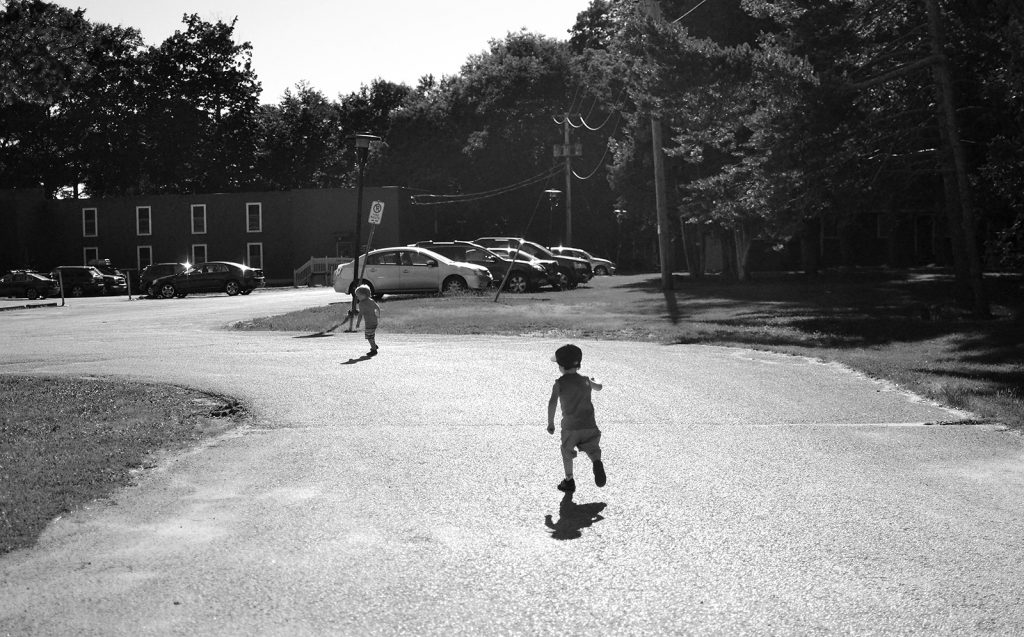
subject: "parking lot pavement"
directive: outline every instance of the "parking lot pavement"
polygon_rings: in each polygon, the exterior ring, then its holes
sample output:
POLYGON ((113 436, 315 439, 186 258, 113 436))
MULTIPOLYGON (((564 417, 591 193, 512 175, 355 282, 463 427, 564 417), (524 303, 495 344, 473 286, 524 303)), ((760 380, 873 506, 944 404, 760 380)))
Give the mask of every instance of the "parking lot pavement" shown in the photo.
POLYGON ((379 334, 380 356, 346 365, 366 349, 361 333, 311 339, 292 333, 241 333, 221 328, 231 322, 340 300, 333 291, 291 290, 240 299, 214 296, 166 302, 76 301, 71 311, 9 313, 0 318, 0 350, 7 373, 110 375, 195 386, 240 398, 252 408, 257 422, 182 453, 166 455, 130 487, 52 523, 36 547, 0 558, 0 635, 274 634, 415 635, 868 634, 1024 634, 1024 552, 1019 535, 1024 509, 1021 437, 990 426, 930 426, 959 415, 836 365, 798 357, 699 345, 583 341, 584 373, 599 375, 606 388, 595 396, 609 485, 598 490, 585 457, 576 459, 577 491, 571 499, 555 490, 561 467, 557 438, 546 434, 546 401, 557 370, 549 357, 561 342, 550 339, 379 334), (90 333, 84 339, 65 329, 72 321, 90 333), (117 334, 102 327, 118 316, 117 334))

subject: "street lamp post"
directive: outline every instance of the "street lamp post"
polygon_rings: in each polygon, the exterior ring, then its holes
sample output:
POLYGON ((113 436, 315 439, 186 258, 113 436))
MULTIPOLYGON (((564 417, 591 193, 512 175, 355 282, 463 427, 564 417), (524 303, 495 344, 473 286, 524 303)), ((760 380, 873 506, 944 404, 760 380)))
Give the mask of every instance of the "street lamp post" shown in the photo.
POLYGON ((354 245, 353 276, 351 288, 352 303, 349 315, 351 319, 355 316, 357 303, 354 289, 359 285, 360 270, 359 265, 362 226, 361 222, 363 211, 363 183, 366 161, 370 144, 375 141, 379 141, 380 137, 366 133, 353 134, 348 138, 354 142, 358 167, 357 194, 357 200, 355 218, 354 245))

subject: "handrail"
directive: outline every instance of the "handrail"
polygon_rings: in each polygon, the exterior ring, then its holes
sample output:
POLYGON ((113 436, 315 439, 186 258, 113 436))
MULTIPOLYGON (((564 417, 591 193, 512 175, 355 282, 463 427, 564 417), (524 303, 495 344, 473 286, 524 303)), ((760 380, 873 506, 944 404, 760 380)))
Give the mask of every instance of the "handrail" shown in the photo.
POLYGON ((333 285, 333 272, 337 266, 352 259, 343 257, 313 257, 311 256, 309 260, 293 271, 293 282, 296 287, 303 285, 311 285, 314 277, 323 277, 323 285, 333 285))

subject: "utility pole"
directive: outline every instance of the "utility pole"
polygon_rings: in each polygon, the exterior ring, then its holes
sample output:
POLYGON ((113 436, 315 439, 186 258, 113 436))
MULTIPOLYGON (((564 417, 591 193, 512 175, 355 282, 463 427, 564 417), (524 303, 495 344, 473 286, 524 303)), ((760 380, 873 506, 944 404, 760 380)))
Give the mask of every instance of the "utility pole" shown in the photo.
POLYGON ((574 144, 571 141, 571 133, 570 114, 566 112, 563 116, 564 135, 562 144, 554 144, 553 149, 554 158, 564 157, 566 223, 564 239, 561 244, 568 246, 572 246, 572 198, 571 189, 573 173, 572 168, 572 156, 582 156, 582 144, 578 143, 574 144))
POLYGON ((563 245, 569 246, 573 246, 572 235, 572 196, 571 192, 572 168, 572 153, 570 150, 570 131, 569 114, 565 112, 564 119, 564 143, 566 148, 565 161, 565 192, 566 236, 563 245))
MULTIPOLYGON (((672 274, 671 239, 665 189, 664 156, 662 136, 662 127, 660 115, 652 110, 651 120, 652 145, 657 221, 657 226, 659 250, 659 258, 662 282, 662 287, 665 291, 674 289, 672 274)), ((644 0, 644 7, 648 16, 656 20, 661 19, 661 12, 656 0, 644 0)))

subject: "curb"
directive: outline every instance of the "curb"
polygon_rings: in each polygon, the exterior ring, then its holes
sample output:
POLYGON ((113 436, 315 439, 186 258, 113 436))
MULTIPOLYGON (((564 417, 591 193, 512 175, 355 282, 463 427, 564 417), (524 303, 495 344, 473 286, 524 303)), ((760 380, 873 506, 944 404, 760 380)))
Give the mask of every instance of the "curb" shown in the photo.
POLYGON ((27 309, 32 308, 53 307, 57 307, 58 303, 55 302, 51 303, 44 303, 26 304, 6 306, 0 306, 0 312, 10 310, 27 309))

